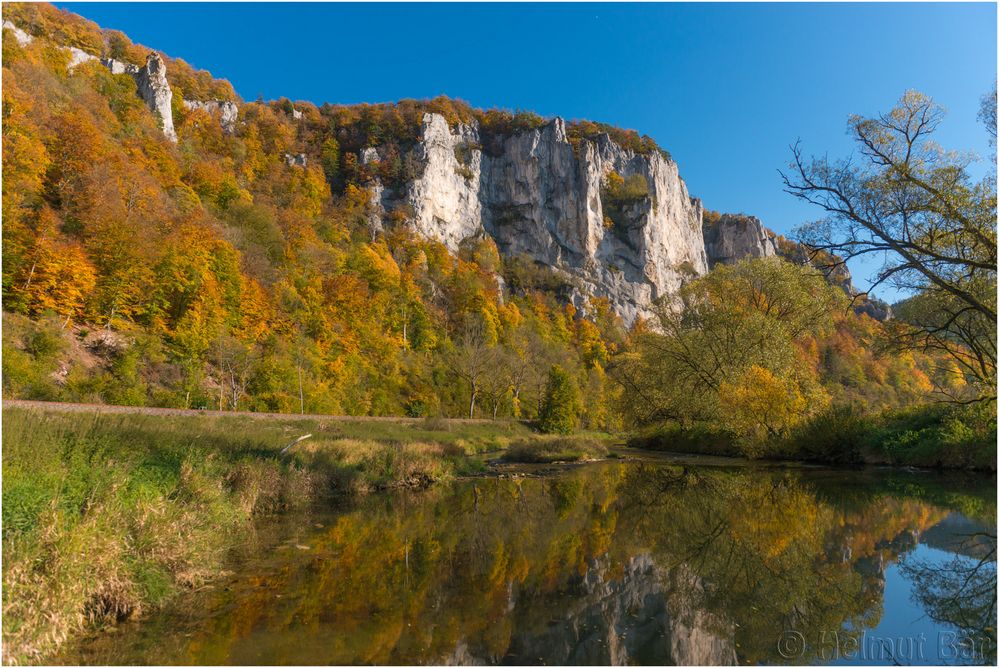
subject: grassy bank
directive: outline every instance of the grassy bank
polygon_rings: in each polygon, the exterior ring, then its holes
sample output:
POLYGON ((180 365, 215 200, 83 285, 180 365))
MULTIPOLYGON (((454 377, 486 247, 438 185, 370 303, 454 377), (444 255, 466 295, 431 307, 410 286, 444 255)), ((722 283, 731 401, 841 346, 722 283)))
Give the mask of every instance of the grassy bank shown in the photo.
POLYGON ((605 444, 599 438, 583 436, 551 436, 543 437, 539 436, 518 441, 512 444, 503 455, 503 460, 509 462, 530 463, 578 462, 599 460, 607 457, 609 452, 605 444))
POLYGON ((239 417, 83 414, 3 408, 3 633, 5 662, 37 662, 82 629, 133 616, 217 575, 228 547, 248 528, 251 516, 334 500, 338 497, 394 486, 423 486, 483 467, 476 454, 496 450, 532 437, 529 428, 516 422, 481 423, 288 420, 249 420, 239 417), (283 455, 279 451, 301 435, 313 434, 283 455))
POLYGON ((879 464, 947 469, 964 469, 994 471, 996 467, 996 428, 995 407, 986 403, 970 405, 931 404, 902 410, 868 414, 846 407, 833 408, 801 424, 787 435, 762 444, 755 443, 748 447, 733 434, 706 426, 682 429, 673 424, 649 430, 632 438, 628 444, 643 449, 729 456, 745 456, 749 451, 764 458, 800 460, 839 465, 879 464))

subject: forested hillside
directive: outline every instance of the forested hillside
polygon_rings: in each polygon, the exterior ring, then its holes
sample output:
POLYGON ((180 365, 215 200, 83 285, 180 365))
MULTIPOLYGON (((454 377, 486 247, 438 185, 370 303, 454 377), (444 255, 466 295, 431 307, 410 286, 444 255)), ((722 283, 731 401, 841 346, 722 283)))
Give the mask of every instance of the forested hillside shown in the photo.
MULTIPOLYGON (((289 102, 243 104, 237 135, 226 136, 215 119, 175 104, 178 146, 166 142, 127 75, 114 75, 95 61, 67 71, 66 53, 42 38, 22 47, 4 31, 4 230, 5 392, 12 396, 231 409, 369 414, 533 416, 550 367, 557 363, 571 370, 575 384, 586 389, 581 415, 590 427, 609 427, 604 365, 624 339, 612 313, 595 301, 586 320, 556 299, 559 277, 515 258, 502 261, 488 239, 452 256, 442 245, 416 238, 400 228, 373 240, 366 224, 365 172, 357 163, 356 149, 381 132, 405 142, 426 107, 452 114, 470 113, 466 106, 448 101, 351 108, 298 105, 305 118, 293 119, 289 102), (322 152, 305 165, 289 165, 284 154, 322 152), (497 283, 505 276, 506 298, 497 283)), ((46 34, 97 52, 101 47, 143 63, 145 51, 74 16, 41 4, 4 9, 14 21, 29 20, 46 34)), ((168 60, 177 96, 231 94, 231 88, 168 60)))
MULTIPOLYGON (((683 423, 727 415, 726 429, 779 434, 833 403, 879 410, 923 401, 935 388, 958 392, 965 382, 952 366, 923 352, 883 353, 873 344, 884 325, 848 310, 840 290, 828 287, 813 271, 771 259, 689 283, 685 298, 724 295, 729 309, 716 317, 718 345, 740 346, 739 335, 776 331, 774 356, 732 364, 713 386, 711 399, 692 406, 690 396, 662 396, 683 389, 670 366, 641 370, 634 358, 664 324, 638 321, 628 332, 605 300, 591 297, 583 310, 566 303, 571 279, 525 257, 502 257, 490 238, 469 240, 457 254, 408 230, 405 207, 387 213, 389 225, 381 232, 369 226, 371 178, 387 184, 409 178, 421 167, 407 158, 425 111, 437 112, 451 122, 477 120, 488 152, 489 138, 537 127, 543 120, 534 114, 476 110, 448 98, 377 105, 340 106, 281 101, 240 102, 238 122, 230 133, 209 112, 186 107, 184 100, 238 100, 230 84, 166 57, 178 143, 167 141, 128 74, 114 74, 96 59, 71 66, 68 46, 140 66, 149 51, 119 34, 47 5, 4 5, 4 17, 35 38, 23 44, 6 28, 3 40, 3 201, 4 395, 8 397, 234 410, 385 415, 537 418, 554 391, 567 406, 564 428, 615 429, 654 417, 683 423), (772 277, 771 267, 794 275, 784 286, 803 286, 790 302, 822 298, 822 315, 792 329, 767 311, 750 319, 765 329, 748 328, 746 317, 760 306, 754 271, 772 277), (790 402, 779 425, 760 425, 757 407, 763 391, 790 402), (380 160, 365 164, 360 152, 378 144, 380 160), (657 387, 655 400, 635 392, 644 382, 657 387)), ((638 154, 661 150, 650 138, 597 123, 573 122, 566 130, 571 143, 603 133, 638 154)), ((698 324, 699 337, 714 335, 698 324)))

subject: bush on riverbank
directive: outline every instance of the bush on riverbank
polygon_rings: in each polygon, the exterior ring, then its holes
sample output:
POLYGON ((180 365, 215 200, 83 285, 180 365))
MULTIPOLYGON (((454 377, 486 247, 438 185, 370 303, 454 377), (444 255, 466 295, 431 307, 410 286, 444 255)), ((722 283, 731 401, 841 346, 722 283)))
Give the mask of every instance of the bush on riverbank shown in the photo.
POLYGON ((513 438, 525 438, 531 431, 519 423, 461 423, 333 421, 231 417, 121 414, 59 413, 5 407, 3 413, 3 548, 4 662, 40 662, 63 642, 84 628, 130 617, 159 604, 178 591, 201 584, 219 574, 226 551, 254 515, 302 507, 334 497, 397 486, 424 486, 481 468, 483 464, 469 454, 502 448, 513 438), (279 450, 306 432, 314 435, 281 455, 279 450))
POLYGON ((582 437, 557 436, 521 441, 512 444, 504 455, 503 459, 509 462, 528 463, 542 463, 588 461, 605 458, 608 454, 607 448, 594 438, 582 437))
MULTIPOLYGON (((848 406, 832 407, 801 424, 785 438, 773 441, 767 448, 768 458, 805 460, 840 465, 883 464, 943 468, 995 470, 996 448, 995 406, 984 403, 968 405, 930 404, 907 409, 868 414, 848 406)), ((728 432, 704 426, 682 429, 673 423, 641 434, 630 440, 630 445, 644 449, 726 456, 737 456, 745 452, 736 436, 728 432)))
POLYGON ((964 405, 932 404, 874 414, 866 414, 852 407, 836 407, 821 413, 799 427, 777 450, 780 456, 836 464, 882 464, 942 468, 994 470, 996 454, 996 427, 994 407, 986 404, 964 405))

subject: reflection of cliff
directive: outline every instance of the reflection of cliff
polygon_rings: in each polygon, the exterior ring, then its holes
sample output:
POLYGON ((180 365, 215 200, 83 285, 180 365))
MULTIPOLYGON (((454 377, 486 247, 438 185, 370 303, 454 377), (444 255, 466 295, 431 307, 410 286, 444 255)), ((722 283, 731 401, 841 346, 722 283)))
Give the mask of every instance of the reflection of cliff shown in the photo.
POLYGON ((922 535, 921 542, 932 547, 948 552, 978 559, 982 558, 995 549, 996 541, 996 527, 964 516, 958 513, 951 513, 941 521, 928 529, 922 535))
MULTIPOLYGON (((512 639, 504 663, 518 664, 527 663, 599 665, 664 664, 689 665, 729 665, 737 663, 731 628, 691 605, 691 593, 701 589, 701 582, 688 569, 678 568, 667 574, 647 553, 630 558, 618 579, 609 578, 606 559, 592 559, 586 574, 571 581, 567 592, 560 592, 553 602, 562 604, 563 611, 549 605, 543 607, 558 614, 546 624, 526 625, 512 639)), ((531 606, 526 607, 537 618, 531 606)))

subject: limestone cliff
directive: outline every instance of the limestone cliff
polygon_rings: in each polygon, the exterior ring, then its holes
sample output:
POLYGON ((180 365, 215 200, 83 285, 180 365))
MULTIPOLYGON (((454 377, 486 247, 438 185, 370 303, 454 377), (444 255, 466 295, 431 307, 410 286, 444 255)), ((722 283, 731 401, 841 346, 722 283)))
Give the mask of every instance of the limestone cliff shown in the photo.
POLYGON ((135 80, 138 94, 158 119, 164 134, 169 140, 176 143, 177 139, 173 121, 172 104, 173 93, 166 77, 166 67, 160 55, 152 51, 147 57, 146 64, 142 67, 109 58, 101 59, 101 63, 114 74, 128 74, 135 80))
POLYGON ((185 108, 189 110, 201 110, 218 119, 223 132, 230 135, 235 133, 238 114, 238 105, 234 102, 223 100, 210 100, 206 101, 190 100, 185 99, 183 102, 185 108))
POLYGON ((147 57, 146 65, 138 70, 135 78, 139 95, 159 118, 164 135, 171 141, 176 142, 177 138, 174 127, 171 104, 172 100, 172 92, 166 77, 166 69, 162 59, 159 54, 152 52, 147 57))
POLYGON ((730 264, 744 258, 770 257, 778 254, 777 239, 775 233, 765 227, 757 217, 740 214, 722 214, 717 220, 705 220, 703 228, 705 250, 711 267, 720 264, 730 264))
POLYGON ((713 268, 719 264, 731 264, 745 258, 756 258, 778 256, 794 264, 816 267, 823 271, 830 283, 842 289, 853 301, 853 310, 881 321, 892 318, 891 306, 878 299, 859 292, 853 284, 851 272, 839 257, 827 254, 816 254, 803 244, 781 237, 763 225, 757 217, 743 214, 714 214, 706 217, 703 227, 705 249, 710 267, 713 268))
POLYGON ((485 139, 475 125, 450 126, 441 115, 425 114, 419 143, 413 149, 423 172, 400 188, 388 189, 376 184, 372 190, 382 211, 404 205, 411 213, 415 231, 455 249, 466 239, 489 234, 503 254, 523 254, 574 279, 578 288, 572 299, 582 306, 586 293, 606 297, 627 323, 647 314, 654 302, 675 292, 685 280, 704 274, 708 269, 701 229, 701 202, 690 197, 674 162, 659 152, 641 154, 619 147, 606 135, 581 140, 576 148, 569 142, 564 121, 558 117, 536 129, 488 139, 489 151, 483 149, 485 139), (624 178, 639 176, 647 192, 618 205, 616 220, 610 222, 608 201, 603 185, 612 172, 624 178))
MULTIPOLYGON (((674 294, 684 281, 707 273, 708 263, 701 230, 702 208, 699 200, 690 197, 674 162, 659 150, 633 151, 622 147, 605 134, 570 142, 564 121, 558 117, 534 129, 486 136, 476 124, 450 126, 442 115, 425 113, 416 143, 406 149, 418 168, 403 183, 383 184, 376 179, 369 184, 374 206, 368 221, 374 235, 384 228, 388 211, 403 207, 410 225, 422 236, 439 240, 455 251, 464 240, 490 235, 504 255, 524 255, 564 276, 568 287, 564 296, 582 309, 590 295, 605 297, 628 324, 650 313, 655 302, 674 294), (610 176, 640 181, 642 187, 626 199, 609 201, 604 185, 610 176)), ((171 105, 173 95, 162 57, 153 51, 142 67, 110 58, 100 60, 113 73, 130 75, 136 82, 138 94, 158 120, 167 140, 177 142, 171 105)), ((184 99, 185 109, 205 111, 217 119, 225 133, 234 134, 239 110, 233 101, 184 99)), ((305 152, 282 155, 289 167, 305 167, 312 154, 305 152)), ((362 165, 379 162, 379 147, 371 146, 357 152, 362 165)), ((88 54, 70 52, 73 66, 94 58, 88 54)), ((10 24, 16 40, 31 40, 31 36, 10 24)), ((303 113, 292 108, 291 117, 302 121, 303 113)))

